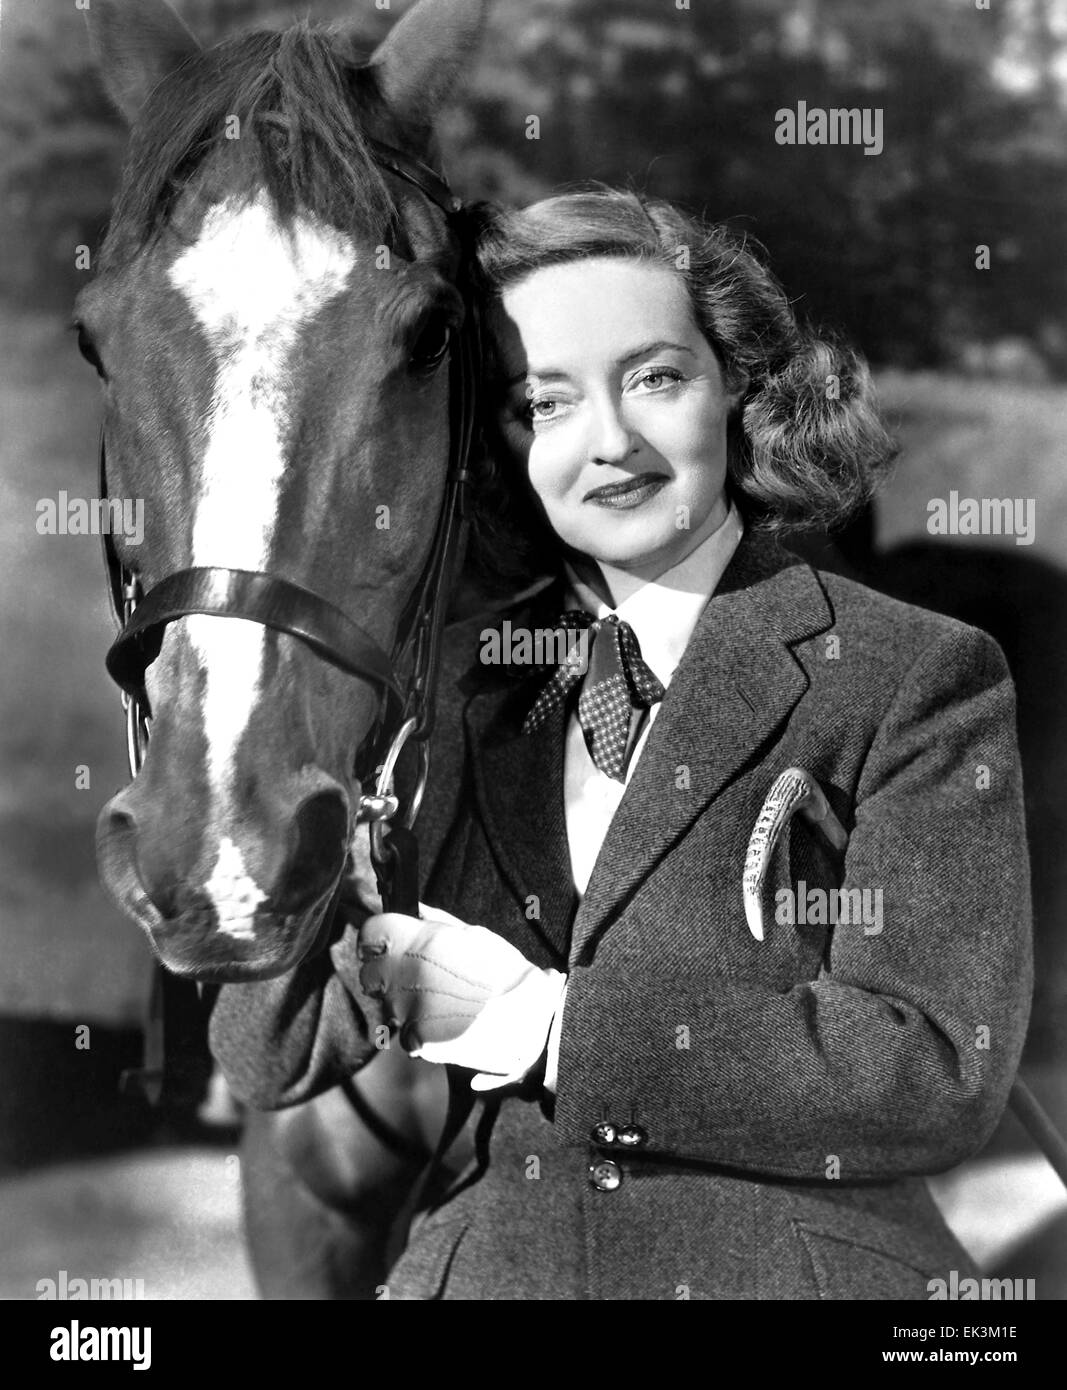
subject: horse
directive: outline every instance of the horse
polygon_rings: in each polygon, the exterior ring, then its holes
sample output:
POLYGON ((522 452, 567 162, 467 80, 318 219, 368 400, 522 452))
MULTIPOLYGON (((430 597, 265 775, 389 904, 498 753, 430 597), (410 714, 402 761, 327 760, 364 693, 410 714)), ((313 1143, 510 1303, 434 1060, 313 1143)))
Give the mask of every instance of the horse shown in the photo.
MULTIPOLYGON (((468 307, 462 289, 463 256, 450 192, 435 171, 434 121, 480 38, 487 0, 418 0, 366 60, 348 33, 301 23, 279 32, 244 33, 205 51, 165 0, 94 0, 85 17, 104 86, 131 128, 126 164, 95 275, 75 303, 79 347, 102 381, 108 494, 144 500, 144 541, 113 533, 108 569, 123 628, 107 662, 125 692, 134 779, 101 809, 96 837, 101 881, 171 973, 202 983, 258 981, 285 973, 327 945, 334 908, 360 821, 397 813, 388 785, 365 786, 385 747, 390 768, 403 739, 423 730, 462 475, 450 419, 468 307), (411 641, 412 684, 398 700, 397 651, 411 641)), ((361 1073, 355 1109, 335 1097, 296 1116, 249 1116, 244 1153, 246 1226, 260 1287, 268 1297, 373 1297, 395 1215, 432 1150, 443 1119, 441 1082, 397 1050, 384 1051, 361 1073), (368 1121, 376 1107, 389 1113, 385 1129, 368 1121)))

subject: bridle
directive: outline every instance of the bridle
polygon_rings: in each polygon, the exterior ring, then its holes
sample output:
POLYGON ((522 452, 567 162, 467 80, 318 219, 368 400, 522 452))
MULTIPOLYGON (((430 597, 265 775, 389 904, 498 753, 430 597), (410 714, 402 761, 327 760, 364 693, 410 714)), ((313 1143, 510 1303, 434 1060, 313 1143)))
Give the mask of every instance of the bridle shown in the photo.
MULTIPOLYGON (((139 773, 149 739, 150 711, 144 687, 145 671, 160 652, 167 623, 196 614, 246 619, 300 639, 323 661, 374 686, 380 695, 377 719, 356 760, 379 770, 374 791, 360 797, 356 821, 369 823, 372 857, 386 909, 417 915, 417 845, 411 832, 426 788, 440 646, 451 583, 465 541, 469 468, 475 433, 476 396, 481 350, 477 310, 466 281, 469 265, 462 222, 463 204, 435 171, 390 146, 367 139, 376 165, 413 186, 442 211, 462 247, 459 288, 465 303, 465 320, 451 346, 449 459, 444 500, 427 563, 400 620, 398 639, 390 655, 363 627, 323 597, 277 575, 218 567, 193 567, 169 574, 143 594, 136 574, 119 561, 109 528, 103 528, 103 546, 110 604, 120 631, 105 659, 108 672, 122 690, 131 777, 139 773), (394 789, 394 774, 400 754, 409 742, 418 747, 418 764, 414 787, 402 808, 394 789), (410 672, 403 685, 397 672, 410 672)), ((343 882, 338 885, 310 954, 329 942, 343 882)), ((106 445, 102 434, 100 449, 100 498, 107 498, 106 445)))

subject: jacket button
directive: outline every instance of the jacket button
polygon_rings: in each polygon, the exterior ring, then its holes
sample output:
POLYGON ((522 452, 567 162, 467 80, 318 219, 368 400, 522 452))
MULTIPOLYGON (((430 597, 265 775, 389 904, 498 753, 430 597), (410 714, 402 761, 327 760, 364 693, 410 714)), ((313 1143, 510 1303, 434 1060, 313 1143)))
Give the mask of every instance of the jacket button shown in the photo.
POLYGON ((612 1145, 617 1142, 618 1132, 616 1125, 610 1121, 602 1120, 593 1126, 591 1133, 593 1142, 602 1145, 612 1145))
POLYGON ((589 1173, 592 1186, 598 1190, 608 1192, 617 1190, 623 1181, 623 1174, 619 1165, 611 1160, 604 1160, 590 1165, 589 1173))
POLYGON ((640 1147, 647 1142, 647 1134, 639 1125, 629 1124, 621 1127, 618 1131, 615 1141, 620 1145, 632 1148, 640 1147))

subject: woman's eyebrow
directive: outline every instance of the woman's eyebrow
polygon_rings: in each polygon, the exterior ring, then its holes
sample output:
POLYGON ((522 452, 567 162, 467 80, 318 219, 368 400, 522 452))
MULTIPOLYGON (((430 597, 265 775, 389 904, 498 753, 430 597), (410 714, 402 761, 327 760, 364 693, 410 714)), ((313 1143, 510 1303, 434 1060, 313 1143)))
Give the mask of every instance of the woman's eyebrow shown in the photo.
MULTIPOLYGON (((640 358, 664 349, 682 352, 692 357, 696 354, 688 346, 668 340, 659 340, 643 345, 627 353, 616 361, 614 366, 623 367, 640 358)), ((506 385, 510 387, 529 378, 550 379, 565 377, 569 374, 562 369, 528 369, 506 379, 506 385)))
POLYGON ((693 350, 682 344, 667 340, 658 340, 641 346, 619 359, 616 365, 625 366, 638 359, 664 349, 682 352, 690 356, 695 356, 693 350))

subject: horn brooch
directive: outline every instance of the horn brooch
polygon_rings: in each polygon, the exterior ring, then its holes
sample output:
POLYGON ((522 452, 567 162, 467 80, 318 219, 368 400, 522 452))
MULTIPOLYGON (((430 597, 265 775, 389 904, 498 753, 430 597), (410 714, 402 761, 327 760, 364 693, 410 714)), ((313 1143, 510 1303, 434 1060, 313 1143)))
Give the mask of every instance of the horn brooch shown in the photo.
POLYGON ((782 772, 771 787, 758 816, 748 844, 742 886, 745 915, 750 932, 757 941, 764 940, 762 897, 773 854, 789 821, 798 812, 819 831, 836 851, 843 853, 848 843, 848 836, 814 776, 804 768, 792 767, 782 772))

